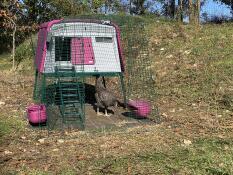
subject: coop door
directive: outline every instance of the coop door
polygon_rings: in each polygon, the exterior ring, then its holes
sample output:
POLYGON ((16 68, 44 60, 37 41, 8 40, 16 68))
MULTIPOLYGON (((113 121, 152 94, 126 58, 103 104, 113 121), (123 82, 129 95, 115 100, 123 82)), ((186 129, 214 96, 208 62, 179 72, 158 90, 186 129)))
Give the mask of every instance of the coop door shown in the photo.
POLYGON ((92 45, 92 39, 89 37, 83 37, 81 38, 72 38, 71 41, 71 60, 73 65, 82 65, 80 64, 89 65, 93 65, 95 61, 94 58, 94 53, 92 45))
POLYGON ((65 37, 66 38, 62 37, 55 37, 55 61, 61 62, 59 61, 65 62, 69 62, 70 60, 70 44, 71 38, 65 37))

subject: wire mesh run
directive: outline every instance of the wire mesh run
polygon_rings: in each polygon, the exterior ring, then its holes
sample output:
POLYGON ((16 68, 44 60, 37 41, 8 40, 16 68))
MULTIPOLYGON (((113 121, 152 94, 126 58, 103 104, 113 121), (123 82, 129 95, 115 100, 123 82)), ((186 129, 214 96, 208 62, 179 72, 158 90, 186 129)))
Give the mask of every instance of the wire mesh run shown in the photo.
POLYGON ((100 112, 112 114, 115 117, 97 116, 96 110, 100 108, 96 102, 96 77, 99 76, 103 77, 103 85, 105 90, 116 97, 118 103, 122 107, 128 107, 130 100, 143 100, 147 101, 151 109, 149 118, 152 119, 158 117, 155 101, 154 82, 152 78, 150 67, 150 58, 146 33, 142 23, 140 21, 115 20, 119 24, 119 28, 115 24, 104 18, 101 20, 83 20, 81 16, 78 20, 66 20, 60 21, 58 20, 42 25, 38 36, 38 40, 36 60, 36 79, 34 91, 34 96, 37 101, 46 105, 47 117, 47 125, 49 129, 72 127, 81 129, 88 128, 96 128, 117 126, 119 122, 126 121, 136 124, 141 123, 134 119, 136 115, 135 110, 122 108, 112 109, 112 106, 101 106, 100 112))

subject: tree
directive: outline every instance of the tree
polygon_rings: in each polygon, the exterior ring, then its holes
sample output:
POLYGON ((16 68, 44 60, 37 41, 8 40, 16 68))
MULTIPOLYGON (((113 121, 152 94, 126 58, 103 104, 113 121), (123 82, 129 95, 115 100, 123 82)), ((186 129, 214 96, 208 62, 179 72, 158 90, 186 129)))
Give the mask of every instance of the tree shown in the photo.
POLYGON ((230 6, 232 15, 233 15, 233 0, 213 0, 216 1, 221 2, 229 6, 230 6))
POLYGON ((100 11, 101 7, 103 7, 105 5, 106 1, 104 0, 92 0, 91 5, 91 9, 94 13, 98 13, 100 11))
POLYGON ((189 5, 188 9, 189 21, 190 24, 194 23, 193 22, 193 18, 194 20, 193 15, 193 1, 192 0, 188 0, 188 7, 189 5))
MULTIPOLYGON (((1 7, 0 14, 1 28, 5 29, 6 30, 12 30, 12 67, 13 71, 15 68, 15 45, 16 33, 18 25, 18 19, 19 19, 21 14, 23 13, 19 2, 16 0, 11 0, 9 1, 5 1, 1 2, 1 7)), ((7 34, 6 31, 5 34, 7 34)))
POLYGON ((28 17, 28 20, 32 23, 40 23, 54 19, 55 19, 67 16, 75 16, 79 14, 86 13, 90 12, 90 8, 98 8, 99 2, 105 0, 93 0, 93 4, 87 0, 69 0, 63 1, 65 0, 22 0, 22 2, 25 6, 25 10, 28 17), (93 6, 90 5, 94 4, 93 5, 93 6))
POLYGON ((200 0, 196 0, 195 7, 195 22, 196 24, 200 24, 200 7, 201 5, 200 0))
POLYGON ((169 3, 168 9, 170 17, 173 18, 175 18, 175 14, 176 10, 175 0, 170 0, 169 3))
MULTIPOLYGON (((194 24, 199 24, 200 22, 200 12, 201 4, 200 0, 194 0, 196 1, 190 0, 188 0, 189 3, 188 4, 189 8, 188 9, 189 13, 188 11, 189 17, 189 23, 194 24)), ((205 0, 201 3, 204 4, 205 0)))
POLYGON ((129 1, 130 7, 130 14, 134 14, 141 15, 145 14, 146 9, 144 5, 144 4, 146 0, 131 0, 129 1))
POLYGON ((106 14, 116 12, 120 12, 125 10, 122 9, 124 9, 123 5, 120 0, 105 0, 104 7, 105 7, 104 9, 104 13, 106 14))
POLYGON ((164 5, 162 6, 163 12, 163 14, 166 16, 174 19, 175 18, 176 10, 176 6, 175 2, 177 1, 174 0, 160 0, 159 2, 164 5))
POLYGON ((178 0, 178 11, 177 15, 178 17, 178 21, 183 22, 183 0, 178 0))
POLYGON ((7 51, 11 50, 12 54, 12 69, 16 69, 16 62, 19 60, 16 60, 15 55, 15 49, 18 43, 22 42, 32 31, 34 31, 38 29, 38 25, 33 24, 28 26, 28 22, 27 17, 25 13, 24 4, 20 3, 23 1, 13 0, 9 0, 11 1, 1 1, 0 4, 0 9, 1 7, 0 14, 0 50, 7 51))

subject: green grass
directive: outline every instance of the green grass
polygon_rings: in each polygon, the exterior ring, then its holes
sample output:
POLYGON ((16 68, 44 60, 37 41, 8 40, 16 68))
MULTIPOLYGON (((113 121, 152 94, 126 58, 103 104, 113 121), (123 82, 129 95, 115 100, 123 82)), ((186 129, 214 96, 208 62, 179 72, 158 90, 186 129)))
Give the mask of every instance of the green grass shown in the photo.
POLYGON ((11 55, 10 53, 3 53, 5 54, 1 54, 0 57, 0 70, 10 70, 12 68, 11 55))
POLYGON ((143 154, 134 155, 126 157, 116 158, 111 158, 111 157, 99 160, 95 162, 88 162, 93 165, 93 170, 94 174, 102 174, 104 170, 106 174, 116 173, 117 174, 127 174, 130 170, 132 174, 175 174, 173 173, 182 174, 191 174, 204 175, 208 174, 217 175, 229 175, 233 173, 233 145, 232 141, 228 140, 218 139, 201 139, 189 146, 177 146, 169 151, 159 152, 155 151, 143 154))
MULTIPOLYGON (((18 70, 22 72, 24 71, 26 72, 33 69, 34 60, 34 53, 33 55, 35 45, 36 43, 36 35, 31 35, 32 39, 30 38, 27 39, 22 43, 18 46, 16 47, 15 54, 15 63, 18 70), (32 43, 33 41, 33 45, 32 43)), ((12 67, 12 54, 10 53, 4 53, 0 55, 0 70, 10 70, 12 67)))
POLYGON ((155 71, 158 75, 162 72, 166 72, 166 76, 158 77, 159 89, 159 94, 169 94, 175 96, 177 102, 194 103, 201 100, 207 103, 213 103, 210 101, 219 101, 225 93, 229 94, 233 94, 231 86, 229 82, 233 74, 233 52, 232 48, 233 38, 232 39, 233 32, 232 30, 233 24, 229 23, 221 25, 203 25, 198 29, 193 26, 183 26, 174 22, 166 22, 168 23, 153 24, 147 29, 154 34, 152 37, 151 42, 154 49, 152 56, 155 61, 163 63, 162 67, 160 64, 155 65, 155 71), (174 93, 174 89, 178 89, 179 90, 174 93), (222 84, 228 85, 230 86, 222 86, 222 84), (159 50, 163 47, 163 51, 159 50))
POLYGON ((31 37, 27 39, 16 48, 16 51, 15 55, 16 61, 18 64, 22 62, 23 61, 28 60, 32 60, 34 57, 35 48, 37 40, 37 36, 36 35, 32 35, 31 37))
POLYGON ((17 132, 15 133, 19 132, 24 129, 25 125, 25 124, 22 120, 17 117, 13 116, 0 116, 0 143, 4 141, 4 137, 8 137, 6 136, 14 132, 17 132))
POLYGON ((233 56, 229 57, 231 58, 227 58, 223 60, 218 61, 217 60, 216 65, 220 66, 218 65, 222 65, 226 67, 227 66, 232 66, 233 64, 233 56))
MULTIPOLYGON (((60 167, 60 171, 56 172, 59 174, 70 175, 79 173, 84 174, 88 174, 89 173, 98 175, 103 174, 165 174, 169 175, 173 174, 177 174, 184 175, 182 174, 199 175, 231 175, 233 172, 233 144, 232 140, 226 139, 227 140, 216 138, 214 139, 204 138, 196 141, 192 144, 188 146, 181 145, 173 146, 170 150, 156 151, 156 150, 149 152, 145 150, 138 154, 133 154, 129 156, 120 157, 109 157, 89 160, 85 160, 77 161, 75 165, 70 166, 65 164, 66 167, 60 167), (79 167, 78 170, 73 167, 79 167)), ((25 169, 25 173, 36 174, 50 174, 49 169, 46 173, 40 170, 26 171, 25 169)))

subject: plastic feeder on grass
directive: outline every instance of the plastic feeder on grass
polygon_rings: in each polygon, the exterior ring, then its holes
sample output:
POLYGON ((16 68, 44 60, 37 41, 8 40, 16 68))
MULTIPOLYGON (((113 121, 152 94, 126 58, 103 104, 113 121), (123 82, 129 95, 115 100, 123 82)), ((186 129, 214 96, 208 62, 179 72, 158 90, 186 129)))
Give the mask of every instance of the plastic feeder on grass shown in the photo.
POLYGON ((129 109, 137 116, 141 118, 146 118, 151 112, 151 107, 150 103, 145 100, 129 100, 128 105, 129 109))
POLYGON ((39 105, 32 105, 27 108, 27 115, 28 119, 31 124, 38 124, 45 123, 47 120, 46 112, 46 108, 45 105, 41 104, 37 104, 39 105))

